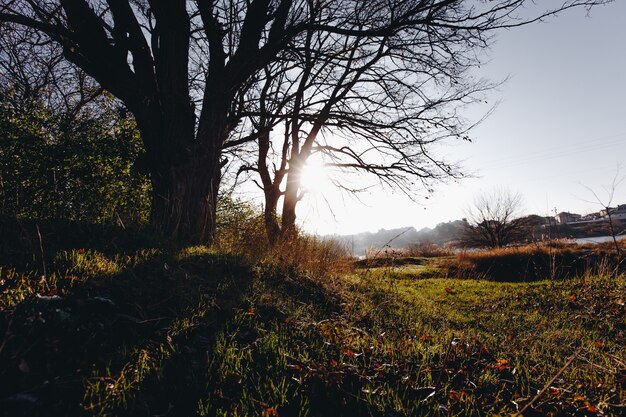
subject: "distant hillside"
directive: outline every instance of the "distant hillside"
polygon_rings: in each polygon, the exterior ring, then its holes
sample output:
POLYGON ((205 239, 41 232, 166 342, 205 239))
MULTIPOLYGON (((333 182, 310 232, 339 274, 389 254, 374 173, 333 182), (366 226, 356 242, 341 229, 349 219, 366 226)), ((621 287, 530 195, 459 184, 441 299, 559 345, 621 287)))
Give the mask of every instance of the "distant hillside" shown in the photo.
MULTIPOLYGON (((376 232, 366 232, 350 235, 331 235, 323 237, 343 242, 356 256, 365 255, 368 249, 375 248, 405 248, 417 244, 433 244, 442 245, 459 243, 462 239, 466 224, 466 220, 456 220, 445 223, 440 223, 434 228, 425 228, 417 230, 413 227, 409 227, 389 229, 381 229, 376 232)), ((528 232, 527 241, 541 240, 547 238, 579 238, 603 236, 607 236, 611 234, 608 222, 587 222, 564 224, 551 224, 547 227, 547 222, 554 219, 533 215, 527 216, 528 232)), ((616 235, 626 234, 626 220, 615 219, 614 224, 616 235)))
POLYGON ((356 255, 364 255, 369 248, 381 248, 385 247, 398 248, 405 248, 413 244, 428 243, 433 243, 441 245, 460 239, 466 223, 460 220, 439 224, 434 228, 423 228, 418 231, 413 227, 409 227, 390 229, 381 229, 376 232, 366 232, 350 235, 337 235, 325 236, 345 243, 350 250, 356 255))

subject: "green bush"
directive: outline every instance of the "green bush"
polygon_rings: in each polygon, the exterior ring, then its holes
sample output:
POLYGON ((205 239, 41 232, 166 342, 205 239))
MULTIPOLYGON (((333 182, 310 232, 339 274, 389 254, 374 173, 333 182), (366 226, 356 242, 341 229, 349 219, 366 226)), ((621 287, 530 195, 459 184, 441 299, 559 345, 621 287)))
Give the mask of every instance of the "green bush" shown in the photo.
POLYGON ((106 106, 88 115, 70 117, 56 113, 37 101, 14 103, 10 92, 0 92, 0 215, 14 218, 65 219, 101 223, 111 223, 136 224, 144 222, 148 218, 150 203, 150 185, 146 177, 131 170, 132 163, 143 150, 134 122, 117 109, 112 99, 105 100, 106 106))

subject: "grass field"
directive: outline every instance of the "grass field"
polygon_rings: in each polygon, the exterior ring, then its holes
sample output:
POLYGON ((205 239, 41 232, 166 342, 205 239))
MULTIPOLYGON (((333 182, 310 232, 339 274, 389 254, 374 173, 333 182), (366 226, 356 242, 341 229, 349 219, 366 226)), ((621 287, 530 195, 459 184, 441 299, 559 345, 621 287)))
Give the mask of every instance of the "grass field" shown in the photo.
POLYGON ((562 280, 513 283, 441 278, 437 259, 418 258, 396 265, 344 268, 341 273, 312 273, 271 259, 250 260, 201 248, 177 248, 156 245, 127 249, 48 248, 42 260, 35 254, 19 265, 3 261, 0 289, 0 411, 3 415, 230 416, 460 416, 513 415, 524 409, 525 416, 624 415, 626 407, 626 279, 595 276, 562 280))

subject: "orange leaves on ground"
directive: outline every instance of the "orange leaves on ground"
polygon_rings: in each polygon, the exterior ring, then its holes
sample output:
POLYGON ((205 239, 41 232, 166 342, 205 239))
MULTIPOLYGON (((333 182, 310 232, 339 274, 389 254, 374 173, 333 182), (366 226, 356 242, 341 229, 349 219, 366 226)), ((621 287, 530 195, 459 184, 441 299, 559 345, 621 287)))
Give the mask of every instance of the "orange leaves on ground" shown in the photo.
POLYGON ((262 415, 266 417, 278 417, 279 415, 278 411, 273 407, 268 407, 263 411, 262 415))
POLYGON ((454 294, 455 292, 455 290, 449 287, 445 287, 444 289, 447 294, 454 294))
POLYGON ((419 337, 420 342, 421 341, 426 342, 431 342, 433 341, 433 337, 429 335, 425 334, 419 337))
POLYGON ((498 359, 496 362, 496 363, 495 367, 501 372, 505 370, 510 368, 509 361, 506 359, 498 359))
POLYGON ((358 355, 351 349, 341 349, 341 354, 342 354, 349 357, 355 357, 358 355))
POLYGON ((468 400, 472 396, 465 391, 450 390, 448 396, 451 400, 456 401, 464 401, 468 400))
POLYGON ((585 411, 589 413, 596 414, 600 411, 594 406, 592 405, 587 405, 581 409, 581 411, 585 411))

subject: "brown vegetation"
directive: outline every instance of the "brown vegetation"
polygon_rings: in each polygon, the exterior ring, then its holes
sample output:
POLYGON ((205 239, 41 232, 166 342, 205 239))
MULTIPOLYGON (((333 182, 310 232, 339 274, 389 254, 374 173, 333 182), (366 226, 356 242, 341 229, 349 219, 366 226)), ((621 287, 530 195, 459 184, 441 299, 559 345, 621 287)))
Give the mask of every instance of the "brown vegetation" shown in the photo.
POLYGON ((440 260, 440 264, 446 271, 447 276, 459 278, 482 278, 497 281, 534 281, 548 278, 555 279, 578 277, 588 275, 611 275, 624 272, 625 268, 614 251, 612 244, 596 244, 580 245, 564 241, 557 241, 547 244, 533 244, 484 250, 466 251, 459 252, 453 257, 440 260))

